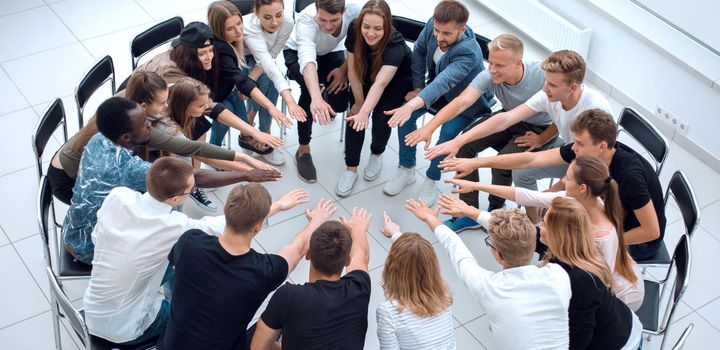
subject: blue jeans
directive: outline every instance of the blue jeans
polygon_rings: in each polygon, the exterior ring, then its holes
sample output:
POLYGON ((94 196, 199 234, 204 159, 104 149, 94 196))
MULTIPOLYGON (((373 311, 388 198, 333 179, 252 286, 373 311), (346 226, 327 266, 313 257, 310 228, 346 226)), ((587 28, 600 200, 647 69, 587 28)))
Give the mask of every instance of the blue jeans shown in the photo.
MULTIPOLYGON (((272 118, 267 110, 261 107, 252 99, 247 99, 247 112, 258 111, 259 121, 259 130, 263 132, 269 133, 271 128, 272 118)), ((267 97, 273 104, 276 104, 279 96, 279 93, 270 79, 266 74, 262 74, 256 81, 257 86, 261 93, 267 97)), ((251 56, 246 56, 246 63, 248 68, 244 69, 248 71, 256 64, 254 58, 251 56)))
POLYGON ((155 319, 151 325, 147 328, 143 334, 134 340, 123 343, 125 345, 134 345, 160 336, 164 331, 170 316, 171 294, 174 287, 175 276, 173 267, 169 264, 161 283, 165 290, 165 298, 162 302, 161 306, 155 319))
MULTIPOLYGON (((399 153, 400 165, 407 168, 415 167, 416 163, 416 147, 410 147, 405 144, 405 136, 417 130, 416 121, 427 111, 424 109, 420 109, 413 112, 409 120, 402 126, 398 128, 399 148, 399 153)), ((437 144, 443 143, 454 138, 458 135, 477 118, 463 115, 458 116, 447 122, 442 125, 439 138, 437 144)), ((439 162, 443 160, 446 156, 441 156, 432 160, 430 165, 426 172, 427 178, 434 180, 440 180, 441 176, 441 171, 438 166, 439 162)))
MULTIPOLYGON (((246 106, 244 101, 238 96, 238 91, 234 88, 222 103, 225 107, 244 121, 248 121, 246 106)), ((229 129, 228 126, 214 119, 212 122, 211 130, 210 143, 218 146, 222 145, 223 140, 229 129)))

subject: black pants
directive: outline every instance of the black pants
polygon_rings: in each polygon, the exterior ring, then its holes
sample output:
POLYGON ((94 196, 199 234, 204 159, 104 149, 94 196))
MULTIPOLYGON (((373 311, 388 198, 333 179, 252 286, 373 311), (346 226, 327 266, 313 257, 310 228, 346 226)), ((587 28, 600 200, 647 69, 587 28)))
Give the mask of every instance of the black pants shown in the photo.
MULTIPOLYGON (((518 147, 515 143, 515 138, 524 135, 528 130, 538 134, 544 131, 549 126, 538 126, 524 122, 520 122, 502 131, 498 132, 468 143, 462 146, 457 154, 457 158, 475 158, 479 152, 481 152, 490 147, 496 150, 500 154, 518 153, 526 150, 528 148, 518 147)), ((491 168, 492 178, 492 184, 508 186, 512 184, 512 170, 491 168)), ((474 191, 467 193, 463 193, 458 197, 466 203, 476 208, 479 207, 478 191, 474 191)), ((489 204, 491 208, 502 208, 506 199, 493 195, 489 195, 489 204)), ((479 175, 477 169, 462 179, 475 182, 479 182, 479 175)), ((487 113, 465 129, 466 131, 483 122, 493 115, 487 113)))
MULTIPOLYGON (((391 129, 388 123, 390 117, 383 112, 403 106, 405 96, 412 88, 412 82, 409 77, 399 77, 392 81, 385 89, 375 108, 373 110, 370 117, 372 119, 371 128, 372 137, 371 146, 371 153, 377 155, 382 154, 385 149, 391 133, 391 129)), ((347 167, 356 167, 359 165, 361 152, 363 146, 365 135, 365 130, 359 131, 355 131, 350 123, 347 123, 345 130, 345 162, 347 167)), ((363 90, 363 94, 367 96, 370 86, 364 83, 363 90)))
MULTIPOLYGON (((299 67, 298 54, 296 50, 285 49, 283 52, 285 60, 285 64, 288 69, 288 76, 300 85, 301 92, 298 104, 306 113, 307 117, 305 122, 298 121, 298 133, 300 145, 308 145, 311 139, 313 119, 310 109, 311 97, 299 67)), ((327 76, 332 70, 341 66, 345 61, 345 55, 343 51, 336 51, 321 56, 317 56, 317 71, 319 83, 328 86, 327 76)), ((325 94, 326 101, 337 114, 346 111, 349 105, 350 95, 348 89, 338 91, 336 94, 325 94)))
POLYGON ((51 187, 53 195, 62 202, 69 205, 73 194, 73 190, 76 180, 70 177, 64 170, 56 168, 51 163, 48 168, 47 177, 51 187))

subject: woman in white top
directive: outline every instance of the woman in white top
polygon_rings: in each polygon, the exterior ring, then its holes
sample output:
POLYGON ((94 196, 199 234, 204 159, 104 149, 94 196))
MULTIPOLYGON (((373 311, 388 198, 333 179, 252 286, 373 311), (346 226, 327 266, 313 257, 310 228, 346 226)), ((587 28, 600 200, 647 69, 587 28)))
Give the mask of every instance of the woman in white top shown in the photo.
POLYGON ((381 349, 447 350, 456 349, 452 312, 450 307, 452 303, 451 293, 443 278, 437 257, 431 243, 417 233, 401 233, 399 227, 385 213, 385 225, 380 231, 386 236, 394 240, 386 259, 383 274, 383 286, 387 300, 378 306, 376 313, 378 327, 377 332, 381 349))
MULTIPOLYGON (((635 312, 641 305, 644 297, 644 282, 640 277, 641 273, 636 264, 628 253, 623 240, 623 213, 620 201, 617 182, 611 178, 607 166, 597 157, 579 156, 570 165, 563 180, 566 190, 558 192, 538 192, 526 189, 507 186, 490 185, 459 180, 447 180, 460 187, 453 192, 467 192, 473 190, 478 190, 514 201, 521 205, 549 208, 554 198, 567 196, 576 199, 590 214, 594 239, 613 276, 613 292, 635 312)), ((455 200, 447 198, 444 202, 448 208, 454 207, 455 200)))
MULTIPOLYGON (((249 72, 249 77, 255 81, 263 94, 275 104, 278 98, 278 92, 287 106, 289 114, 301 121, 306 121, 306 115, 303 109, 299 107, 292 95, 290 86, 275 60, 293 31, 293 20, 284 18, 284 4, 282 0, 255 0, 255 8, 253 13, 244 16, 244 41, 245 51, 248 55, 245 59, 249 72)), ((263 132, 269 133, 272 119, 268 111, 251 99, 247 101, 249 123, 253 123, 256 112, 259 116, 259 129, 263 132)), ((274 152, 263 157, 273 165, 282 165, 285 161, 279 152, 274 152)))

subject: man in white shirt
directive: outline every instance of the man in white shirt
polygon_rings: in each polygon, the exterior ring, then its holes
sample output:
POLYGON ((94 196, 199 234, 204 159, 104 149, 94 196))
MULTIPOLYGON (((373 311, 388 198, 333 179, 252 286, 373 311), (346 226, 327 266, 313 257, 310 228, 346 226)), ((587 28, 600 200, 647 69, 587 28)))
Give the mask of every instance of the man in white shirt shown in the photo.
POLYGON ((405 207, 428 225, 448 254, 455 271, 485 310, 489 318, 493 345, 488 348, 519 349, 567 349, 569 345, 569 327, 568 310, 571 294, 570 280, 566 272, 558 265, 549 263, 541 267, 531 264, 536 242, 536 228, 520 209, 499 209, 491 213, 478 211, 477 220, 488 229, 488 236, 485 241, 497 262, 504 267, 502 271, 495 273, 482 268, 458 235, 442 223, 438 217, 439 209, 433 211, 422 202, 409 200, 405 207))
POLYGON ((317 0, 314 6, 309 6, 300 13, 294 30, 283 51, 289 77, 297 82, 301 88, 301 94, 298 103, 303 109, 308 117, 305 121, 298 121, 299 146, 295 155, 298 174, 303 181, 311 183, 317 181, 317 173, 311 157, 309 144, 311 139, 313 121, 317 121, 321 125, 329 124, 337 112, 344 112, 349 106, 350 93, 347 88, 347 68, 344 44, 350 22, 357 17, 360 11, 360 6, 356 4, 345 5, 345 0, 317 0))
MULTIPOLYGON (((86 320, 90 333, 116 343, 134 344, 156 337, 162 333, 170 313, 170 294, 174 278, 173 270, 168 267, 168 253, 183 232, 195 228, 214 235, 222 234, 225 224, 225 216, 208 216, 198 220, 192 219, 172 208, 182 205, 195 188, 192 166, 179 158, 163 157, 153 163, 146 178, 148 192, 143 194, 125 187, 116 187, 107 196, 97 214, 98 221, 91 235, 95 248, 91 278, 83 298, 86 320)), ((273 204, 270 215, 275 212, 288 209, 306 201, 306 193, 302 190, 294 190, 273 204)))
MULTIPOLYGON (((562 138, 563 142, 557 142, 557 146, 574 141, 570 127, 574 119, 585 110, 598 108, 612 114, 610 105, 600 92, 587 87, 582 83, 585 75, 586 65, 582 56, 576 52, 568 50, 560 50, 553 53, 541 63, 541 67, 545 73, 545 82, 543 88, 524 103, 509 111, 497 114, 450 141, 431 148, 426 152, 426 157, 431 160, 446 153, 450 159, 457 154, 462 146, 470 142, 504 130, 519 122, 527 120, 539 112, 545 112, 551 116, 553 123, 539 134, 530 132, 515 139, 515 143, 520 147, 524 147, 531 151, 540 149, 558 137, 562 138)), ((567 170, 567 164, 550 168, 516 170, 511 175, 516 186, 537 191, 537 179, 563 177, 567 170)), ((536 210, 528 210, 528 214, 533 222, 538 222, 536 210)))

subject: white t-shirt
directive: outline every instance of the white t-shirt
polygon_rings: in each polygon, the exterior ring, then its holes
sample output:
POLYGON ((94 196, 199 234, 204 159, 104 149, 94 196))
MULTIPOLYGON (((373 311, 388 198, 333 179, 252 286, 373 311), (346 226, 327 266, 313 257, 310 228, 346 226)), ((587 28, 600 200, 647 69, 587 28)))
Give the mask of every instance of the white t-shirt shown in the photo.
POLYGON ((256 64, 263 68, 264 72, 273 83, 277 91, 280 92, 290 88, 288 83, 275 60, 278 55, 282 50, 289 38, 293 30, 294 23, 291 18, 286 17, 279 29, 272 33, 266 33, 262 28, 260 20, 254 13, 244 16, 244 38, 245 52, 252 55, 255 60, 256 64))
POLYGON ((444 54, 446 54, 438 47, 437 47, 433 55, 433 60, 436 65, 444 54))
POLYGON ((524 103, 530 108, 536 112, 545 112, 549 114, 558 129, 560 137, 567 143, 575 142, 571 130, 571 124, 580 113, 586 110, 597 108, 601 109, 612 115, 612 111, 609 103, 601 93, 585 86, 581 84, 582 94, 576 106, 569 110, 564 110, 560 101, 552 102, 549 101, 545 92, 541 90, 524 103))
POLYGON ((143 194, 124 187, 117 187, 110 192, 97 213, 98 220, 91 237, 95 246, 91 277, 83 298, 85 317, 90 333, 116 343, 131 341, 142 335, 155 319, 164 298, 161 286, 162 279, 168 266, 168 254, 180 235, 190 229, 199 229, 209 234, 222 235, 225 223, 225 216, 205 217, 199 220, 191 219, 184 214, 173 210, 170 205, 157 201, 147 193, 143 194))
POLYGON ((311 5, 304 9, 298 17, 297 23, 289 39, 286 44, 286 48, 298 51, 298 62, 301 73, 307 64, 313 63, 317 64, 316 58, 332 52, 345 50, 344 43, 350 22, 358 17, 361 7, 359 4, 347 4, 342 17, 342 29, 337 37, 331 34, 325 33, 316 20, 317 11, 316 6, 311 5))

